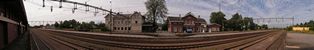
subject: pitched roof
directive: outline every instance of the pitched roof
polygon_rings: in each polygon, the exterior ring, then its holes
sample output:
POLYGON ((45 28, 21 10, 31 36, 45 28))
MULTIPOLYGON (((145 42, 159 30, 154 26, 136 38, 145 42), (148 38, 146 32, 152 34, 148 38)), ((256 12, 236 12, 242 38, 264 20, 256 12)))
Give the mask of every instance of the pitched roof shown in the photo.
POLYGON ((207 21, 202 18, 197 18, 197 22, 203 23, 207 23, 205 22, 207 21))
POLYGON ((172 21, 182 21, 181 17, 168 17, 167 20, 172 21))
POLYGON ((213 23, 207 26, 211 27, 221 27, 222 25, 215 23, 213 23))
MULTIPOLYGON (((117 14, 113 14, 114 18, 128 18, 133 15, 135 14, 139 14, 142 15, 138 12, 135 12, 131 14, 123 14, 119 13, 117 14)), ((108 14, 104 17, 107 18, 111 15, 109 14, 108 14)), ((145 16, 140 16, 143 17, 145 16)))

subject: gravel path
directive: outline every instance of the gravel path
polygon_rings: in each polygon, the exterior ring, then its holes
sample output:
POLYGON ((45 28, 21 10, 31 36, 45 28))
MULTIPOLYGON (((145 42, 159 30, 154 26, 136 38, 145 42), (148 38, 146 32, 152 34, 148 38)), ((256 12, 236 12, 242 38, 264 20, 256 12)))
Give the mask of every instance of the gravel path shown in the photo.
POLYGON ((293 33, 291 32, 287 34, 287 47, 286 45, 287 49, 288 50, 314 50, 314 34, 310 34, 300 33, 293 33))

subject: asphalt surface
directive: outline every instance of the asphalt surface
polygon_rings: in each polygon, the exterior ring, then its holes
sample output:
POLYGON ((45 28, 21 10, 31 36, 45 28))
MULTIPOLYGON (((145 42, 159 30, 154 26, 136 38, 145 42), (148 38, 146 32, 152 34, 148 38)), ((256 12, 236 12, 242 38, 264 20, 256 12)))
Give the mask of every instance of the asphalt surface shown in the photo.
POLYGON ((314 50, 314 34, 308 34, 302 33, 288 32, 287 37, 287 42, 286 40, 287 43, 287 47, 286 45, 287 50, 314 50))

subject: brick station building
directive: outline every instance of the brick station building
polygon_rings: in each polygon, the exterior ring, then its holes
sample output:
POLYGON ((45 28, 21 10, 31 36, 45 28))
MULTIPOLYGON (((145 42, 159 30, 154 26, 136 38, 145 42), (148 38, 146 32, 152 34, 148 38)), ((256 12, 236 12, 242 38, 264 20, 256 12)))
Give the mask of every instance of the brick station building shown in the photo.
POLYGON ((183 17, 169 17, 167 18, 168 28, 168 32, 179 33, 185 32, 187 29, 191 29, 193 33, 194 32, 206 32, 208 31, 207 22, 203 19, 199 17, 201 16, 197 17, 194 17, 194 14, 193 16, 191 12, 189 13, 188 13, 183 17))

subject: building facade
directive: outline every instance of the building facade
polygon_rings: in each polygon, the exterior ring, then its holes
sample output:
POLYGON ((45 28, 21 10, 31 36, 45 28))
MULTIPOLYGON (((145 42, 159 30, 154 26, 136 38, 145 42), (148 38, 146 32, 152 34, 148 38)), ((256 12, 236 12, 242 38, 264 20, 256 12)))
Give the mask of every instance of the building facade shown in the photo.
POLYGON ((23 4, 23 0, 0 0, 0 50, 5 50, 4 48, 12 45, 18 38, 19 37, 21 37, 28 34, 26 34, 27 29, 26 31, 28 25, 27 18, 25 11, 24 5, 23 4))
POLYGON ((115 15, 111 15, 109 14, 105 16, 106 24, 106 25, 112 32, 123 33, 133 33, 142 32, 142 25, 144 21, 144 16, 140 15, 142 14, 138 12, 134 12, 133 14, 123 14, 119 13, 115 15))
POLYGON ((310 27, 292 27, 292 30, 298 32, 309 32, 310 31, 310 27))
POLYGON ((179 33, 190 31, 195 32, 207 32, 207 24, 205 20, 199 17, 193 17, 195 16, 190 13, 187 14, 183 17, 169 17, 167 18, 168 28, 168 32, 179 33))
POLYGON ((208 29, 209 27, 208 31, 211 32, 219 32, 221 28, 221 25, 215 23, 211 23, 213 24, 208 25, 208 29))

